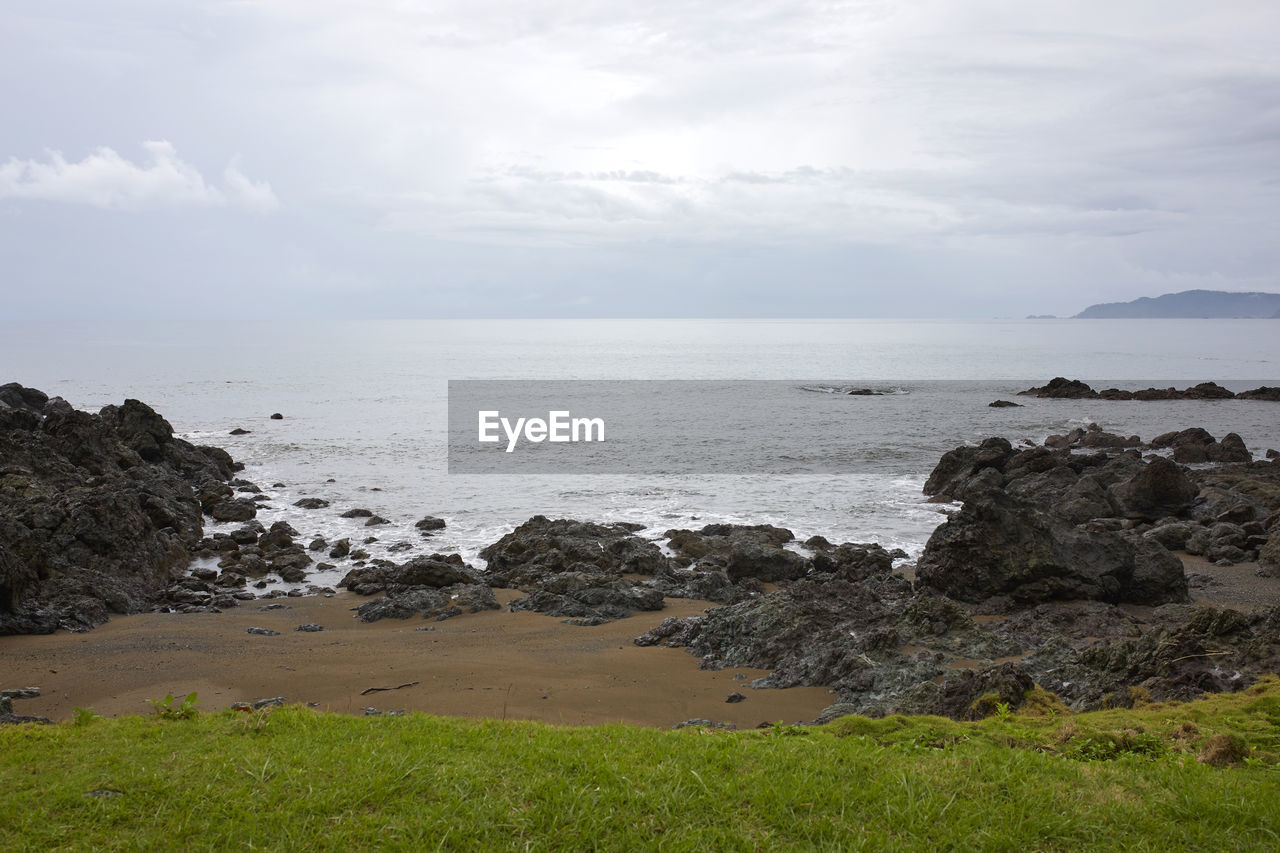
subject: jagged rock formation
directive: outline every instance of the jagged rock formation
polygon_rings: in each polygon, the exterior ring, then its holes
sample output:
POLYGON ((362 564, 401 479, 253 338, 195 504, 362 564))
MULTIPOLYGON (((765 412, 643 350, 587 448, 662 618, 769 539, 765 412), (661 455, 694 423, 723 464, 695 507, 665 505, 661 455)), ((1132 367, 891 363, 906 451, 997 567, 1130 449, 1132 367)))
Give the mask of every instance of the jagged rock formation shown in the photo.
MULTIPOLYGON (((132 399, 94 414, 76 410, 60 398, 12 383, 0 387, 0 634, 51 632, 58 629, 85 630, 106 621, 110 613, 133 613, 149 608, 157 594, 182 574, 202 533, 202 498, 224 487, 236 466, 226 452, 173 438, 172 426, 146 404, 132 399)), ((205 508, 213 510, 225 503, 225 497, 210 498, 205 508)))

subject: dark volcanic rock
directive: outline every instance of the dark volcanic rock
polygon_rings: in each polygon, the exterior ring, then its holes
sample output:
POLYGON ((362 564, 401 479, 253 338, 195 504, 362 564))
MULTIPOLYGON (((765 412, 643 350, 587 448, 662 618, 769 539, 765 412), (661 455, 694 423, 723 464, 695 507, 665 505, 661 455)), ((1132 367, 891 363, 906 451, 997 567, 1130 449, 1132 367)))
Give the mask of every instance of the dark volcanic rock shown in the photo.
POLYGON ((1031 388, 1018 393, 1019 395, 1063 399, 1088 399, 1097 397, 1098 393, 1087 384, 1079 380, 1069 380, 1063 377, 1056 377, 1044 386, 1031 388))
POLYGON ((41 392, 12 383, 0 387, 0 570, 0 633, 43 633, 63 628, 82 631, 105 621, 110 613, 141 612, 184 570, 203 533, 199 494, 209 482, 225 486, 236 466, 224 451, 194 446, 174 436, 169 424, 144 403, 130 399, 120 406, 106 406, 97 416, 50 402, 41 392))
POLYGON ((567 571, 548 575, 540 579, 527 597, 512 601, 509 607, 512 612, 530 610, 564 618, 593 618, 598 625, 610 619, 629 617, 634 610, 655 611, 664 607, 662 592, 654 588, 638 585, 610 573, 598 571, 567 571))
POLYGON ((303 498, 295 502, 293 506, 306 509, 313 509, 326 508, 331 505, 328 500, 312 497, 303 498))
POLYGON ((976 603, 1003 596, 1015 604, 1027 604, 1056 599, 1085 599, 1146 604, 1186 601, 1186 582, 1180 561, 1153 542, 1128 540, 1117 534, 1086 531, 1063 522, 1052 515, 997 490, 968 497, 962 509, 934 532, 917 564, 918 583, 961 600, 976 603))
POLYGON ((1142 518, 1152 520, 1180 513, 1190 507, 1198 492, 1181 467, 1168 459, 1155 457, 1131 478, 1110 488, 1110 494, 1121 514, 1131 518, 1142 518))
POLYGON ((415 528, 426 533, 438 530, 445 529, 446 523, 444 520, 433 516, 427 516, 415 523, 415 528))
POLYGON ((627 525, 603 525, 566 519, 550 520, 543 516, 535 516, 480 552, 480 556, 488 561, 487 580, 494 587, 527 588, 546 575, 567 571, 580 571, 584 566, 612 574, 654 575, 667 568, 668 562, 656 545, 634 535, 634 527, 627 525))
POLYGON ((354 609, 361 621, 370 622, 385 618, 406 619, 415 615, 442 620, 467 612, 471 613, 500 608, 491 588, 484 584, 459 584, 442 588, 414 587, 367 602, 354 609))
POLYGON ((686 566, 694 562, 701 569, 723 570, 733 582, 748 578, 766 582, 792 580, 803 576, 810 570, 810 563, 801 555, 782 547, 795 539, 791 531, 771 525, 746 525, 712 524, 695 531, 681 529, 666 531, 670 547, 686 566))
POLYGON ((1280 402, 1280 387, 1266 386, 1261 387, 1247 391, 1241 392, 1236 395, 1237 399, 1260 400, 1280 402))
POLYGON ((988 407, 997 408, 1021 407, 1021 404, 1018 404, 1011 401, 1001 400, 996 400, 988 404, 988 407))

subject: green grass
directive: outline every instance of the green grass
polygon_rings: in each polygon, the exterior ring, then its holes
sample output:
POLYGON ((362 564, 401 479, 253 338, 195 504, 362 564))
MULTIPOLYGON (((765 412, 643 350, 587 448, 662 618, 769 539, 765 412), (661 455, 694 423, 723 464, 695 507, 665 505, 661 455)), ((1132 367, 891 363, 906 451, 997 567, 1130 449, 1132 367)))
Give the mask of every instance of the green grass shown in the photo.
POLYGON ((181 719, 153 715, 102 720, 89 715, 58 725, 0 728, 0 848, 7 850, 356 850, 360 849, 451 850, 564 849, 715 851, 768 849, 1083 850, 1278 849, 1280 840, 1280 680, 1272 678, 1243 693, 1193 703, 1070 715, 1040 701, 1041 715, 1003 714, 974 724, 929 717, 845 718, 823 728, 780 726, 761 731, 655 730, 618 726, 567 728, 530 723, 448 719, 423 716, 352 718, 293 707, 253 713, 219 712, 181 719), (1213 767, 1197 757, 1229 763, 1213 767))

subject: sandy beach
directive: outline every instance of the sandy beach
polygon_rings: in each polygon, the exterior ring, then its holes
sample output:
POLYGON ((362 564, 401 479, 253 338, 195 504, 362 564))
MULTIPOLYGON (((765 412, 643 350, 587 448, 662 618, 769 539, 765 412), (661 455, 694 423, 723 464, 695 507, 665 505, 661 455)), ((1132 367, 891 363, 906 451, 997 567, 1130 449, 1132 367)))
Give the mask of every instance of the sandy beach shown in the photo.
MULTIPOLYGON (((311 702, 331 712, 362 714, 364 708, 421 711, 439 715, 523 719, 570 725, 618 723, 666 727, 694 717, 729 722, 745 729, 766 722, 811 720, 833 700, 825 688, 751 689, 746 683, 767 673, 752 669, 699 670, 698 660, 681 649, 635 646, 631 640, 667 617, 700 614, 710 603, 668 599, 667 608, 594 627, 571 626, 539 613, 494 611, 458 616, 442 622, 392 619, 366 624, 356 619, 350 609, 367 599, 341 591, 336 596, 261 600, 218 614, 151 613, 117 617, 89 633, 0 637, 0 685, 41 687, 41 697, 20 702, 16 711, 58 720, 70 718, 75 707, 90 708, 101 716, 152 712, 147 700, 197 691, 203 710, 220 710, 238 702, 281 696, 289 703, 311 702), (276 630, 280 636, 249 635, 249 626, 276 630), (300 624, 322 624, 324 631, 311 633, 295 631, 300 624), (747 698, 738 704, 724 701, 735 690, 747 698), (400 688, 367 694, 362 691, 380 687, 400 688), (285 604, 285 609, 261 610, 272 603, 285 604)), ((502 604, 522 595, 516 591, 496 591, 502 604)))

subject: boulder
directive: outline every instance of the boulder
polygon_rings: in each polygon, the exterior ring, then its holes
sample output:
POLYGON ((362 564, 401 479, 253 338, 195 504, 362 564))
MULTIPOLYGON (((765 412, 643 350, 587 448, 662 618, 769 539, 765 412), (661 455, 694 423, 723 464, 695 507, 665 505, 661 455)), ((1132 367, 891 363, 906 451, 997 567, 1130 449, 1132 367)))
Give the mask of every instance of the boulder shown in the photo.
POLYGON ((1094 599, 1113 603, 1158 604, 1187 600, 1186 580, 1180 561, 1154 542, 1127 539, 1118 534, 1087 531, 1073 526, 1044 511, 994 489, 966 500, 963 508, 933 532, 916 566, 917 584, 963 601, 978 603, 1000 598, 1021 606, 1057 599, 1094 599))
POLYGON ((1125 517, 1150 520, 1156 520, 1165 516, 1178 515, 1190 507, 1199 492, 1179 465, 1163 457, 1155 457, 1130 478, 1111 487, 1109 493, 1118 511, 1125 517))
POLYGON ((666 531, 669 546, 686 566, 694 562, 702 569, 721 569, 734 581, 750 578, 765 582, 792 580, 804 576, 810 569, 809 560, 783 546, 795 538, 790 530, 770 525, 748 525, 712 524, 695 531, 680 529, 666 531))

